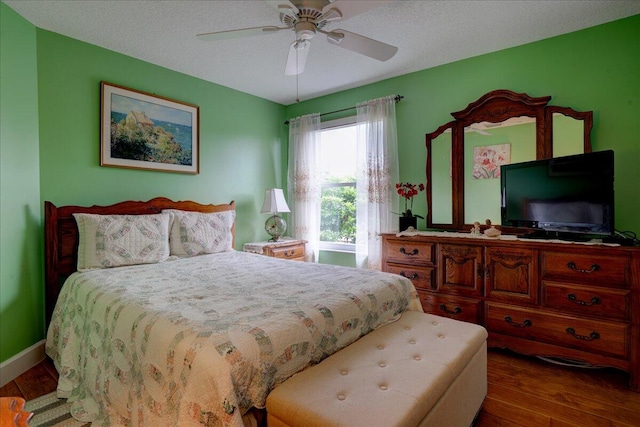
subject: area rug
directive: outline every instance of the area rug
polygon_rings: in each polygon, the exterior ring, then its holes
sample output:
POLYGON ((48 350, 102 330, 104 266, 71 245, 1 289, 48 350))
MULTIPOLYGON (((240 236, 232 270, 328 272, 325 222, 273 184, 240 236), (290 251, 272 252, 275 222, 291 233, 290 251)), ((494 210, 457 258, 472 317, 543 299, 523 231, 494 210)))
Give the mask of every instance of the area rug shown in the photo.
POLYGON ((66 399, 58 399, 55 392, 27 401, 24 410, 34 414, 29 423, 29 427, 88 427, 91 423, 86 423, 73 419, 70 413, 71 403, 67 403, 66 399))

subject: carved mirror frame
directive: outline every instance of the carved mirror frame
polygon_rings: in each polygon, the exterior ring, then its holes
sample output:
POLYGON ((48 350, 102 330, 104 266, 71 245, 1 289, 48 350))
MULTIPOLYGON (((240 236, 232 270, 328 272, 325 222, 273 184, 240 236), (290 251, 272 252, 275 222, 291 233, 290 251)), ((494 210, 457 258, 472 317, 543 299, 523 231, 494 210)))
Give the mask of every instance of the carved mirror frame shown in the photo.
MULTIPOLYGON (((465 170, 464 158, 465 148, 465 128, 472 124, 481 122, 500 123, 510 118, 525 116, 535 118, 536 159, 544 159, 553 157, 553 114, 561 114, 583 122, 583 152, 591 152, 590 134, 593 124, 592 111, 580 112, 568 107, 548 106, 551 96, 531 97, 524 93, 518 93, 504 89, 489 92, 470 104, 463 110, 451 113, 455 120, 442 125, 435 131, 426 135, 427 160, 426 165, 426 173, 427 183, 426 187, 427 207, 426 223, 428 228, 468 231, 472 224, 465 224, 465 196, 464 192, 465 170), (433 223, 433 161, 433 143, 436 138, 447 132, 451 132, 451 171, 451 223, 433 223)), ((504 231, 511 231, 503 226, 504 231)))

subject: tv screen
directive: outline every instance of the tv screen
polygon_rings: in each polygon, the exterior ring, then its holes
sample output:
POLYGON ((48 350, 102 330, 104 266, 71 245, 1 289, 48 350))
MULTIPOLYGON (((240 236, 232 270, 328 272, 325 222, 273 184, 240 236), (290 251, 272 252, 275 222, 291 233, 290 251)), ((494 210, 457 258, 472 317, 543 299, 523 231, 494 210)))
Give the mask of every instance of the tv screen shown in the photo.
POLYGON ((612 235, 614 231, 614 156, 612 150, 505 165, 501 166, 501 222, 503 226, 523 227, 543 230, 547 232, 598 235, 612 235))

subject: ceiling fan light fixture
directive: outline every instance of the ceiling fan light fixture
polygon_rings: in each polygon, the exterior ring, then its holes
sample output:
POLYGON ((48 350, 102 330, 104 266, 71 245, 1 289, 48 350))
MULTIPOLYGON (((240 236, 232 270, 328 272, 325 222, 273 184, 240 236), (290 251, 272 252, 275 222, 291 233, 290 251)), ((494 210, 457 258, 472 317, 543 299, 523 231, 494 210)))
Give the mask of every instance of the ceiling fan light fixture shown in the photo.
POLYGON ((295 24, 295 30, 297 39, 309 40, 315 36, 316 32, 316 27, 314 23, 306 21, 301 21, 295 24))

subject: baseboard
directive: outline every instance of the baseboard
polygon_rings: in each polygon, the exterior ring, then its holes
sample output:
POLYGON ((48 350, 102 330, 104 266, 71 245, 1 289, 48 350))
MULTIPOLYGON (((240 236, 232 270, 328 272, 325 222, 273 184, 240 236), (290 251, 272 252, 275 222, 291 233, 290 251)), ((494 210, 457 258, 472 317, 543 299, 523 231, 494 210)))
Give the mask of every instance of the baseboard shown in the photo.
POLYGON ((41 340, 26 349, 0 364, 0 388, 20 375, 40 363, 45 357, 45 340, 41 340))

